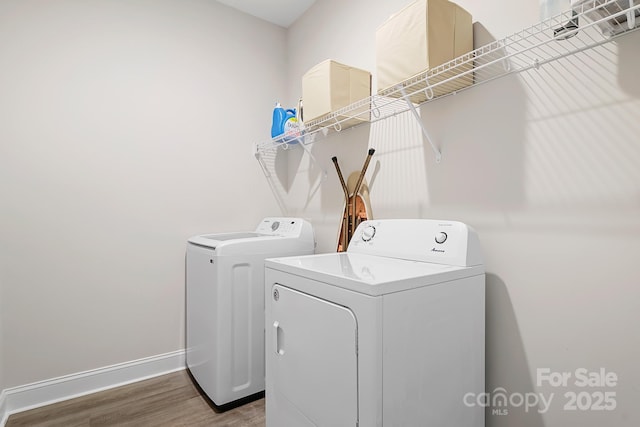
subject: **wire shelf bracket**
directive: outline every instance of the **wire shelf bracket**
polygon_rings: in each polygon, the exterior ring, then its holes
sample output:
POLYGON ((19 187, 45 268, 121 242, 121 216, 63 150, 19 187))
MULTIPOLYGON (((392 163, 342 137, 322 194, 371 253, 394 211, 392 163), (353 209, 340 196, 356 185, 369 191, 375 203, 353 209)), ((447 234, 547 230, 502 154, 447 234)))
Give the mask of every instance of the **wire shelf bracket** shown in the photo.
MULTIPOLYGON (((434 143, 419 114, 415 106, 407 94, 403 86, 399 85, 398 88, 409 109, 412 113, 416 120, 420 126, 423 134, 426 139, 429 143, 435 155, 435 159, 436 163, 440 163, 442 157, 440 151, 434 143)), ((431 89, 430 86, 424 91, 427 92, 427 89, 431 89)), ((431 90, 431 95, 433 95, 433 91, 431 90)))
POLYGON ((266 178, 270 178, 272 176, 267 165, 263 158, 263 154, 270 150, 277 151, 278 147, 282 147, 282 149, 286 150, 292 147, 299 145, 308 156, 312 164, 321 171, 321 182, 324 182, 328 176, 327 168, 323 168, 311 151, 308 146, 309 144, 305 143, 304 136, 296 139, 295 143, 286 142, 284 143, 276 143, 269 148, 265 148, 264 144, 254 143, 253 146, 253 154, 260 165, 266 178))

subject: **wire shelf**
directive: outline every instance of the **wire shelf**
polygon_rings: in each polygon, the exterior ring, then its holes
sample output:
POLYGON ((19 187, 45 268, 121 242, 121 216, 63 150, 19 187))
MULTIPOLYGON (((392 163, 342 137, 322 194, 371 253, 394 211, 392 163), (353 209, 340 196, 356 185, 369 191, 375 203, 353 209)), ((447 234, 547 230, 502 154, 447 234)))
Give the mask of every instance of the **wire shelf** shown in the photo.
MULTIPOLYGON (((354 122, 373 123, 409 111, 417 115, 416 106, 491 81, 509 74, 521 72, 570 55, 590 49, 640 28, 640 0, 586 0, 569 10, 502 39, 495 41, 427 71, 412 77, 392 87, 319 118, 305 122, 301 136, 287 141, 275 139, 255 145, 255 154, 258 159, 264 152, 273 150, 280 146, 286 147, 293 142, 305 145, 315 142, 333 132, 340 132, 343 126, 354 122)), ((440 154, 433 143, 429 140, 439 162, 440 154)), ((423 126, 424 136, 429 137, 423 126)))

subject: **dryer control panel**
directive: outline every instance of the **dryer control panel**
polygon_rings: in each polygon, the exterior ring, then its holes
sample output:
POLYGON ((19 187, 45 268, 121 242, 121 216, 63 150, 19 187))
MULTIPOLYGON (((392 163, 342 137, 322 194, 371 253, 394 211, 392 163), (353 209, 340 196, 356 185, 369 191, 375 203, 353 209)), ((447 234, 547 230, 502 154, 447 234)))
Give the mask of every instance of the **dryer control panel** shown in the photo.
POLYGON ((361 253, 426 262, 460 266, 470 266, 482 264, 481 254, 478 236, 472 228, 461 222, 423 219, 400 219, 396 220, 373 220, 362 222, 356 230, 348 247, 348 252, 361 253))

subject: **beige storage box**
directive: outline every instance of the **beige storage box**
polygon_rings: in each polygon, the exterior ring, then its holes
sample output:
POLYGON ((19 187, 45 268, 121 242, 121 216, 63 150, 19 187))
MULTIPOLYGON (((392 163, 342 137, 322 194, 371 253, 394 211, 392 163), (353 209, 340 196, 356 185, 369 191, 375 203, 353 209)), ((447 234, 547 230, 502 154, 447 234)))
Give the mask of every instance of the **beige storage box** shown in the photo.
MULTIPOLYGON (((414 77, 473 50, 473 35, 471 15, 456 4, 446 0, 418 0, 393 15, 376 30, 376 62, 378 89, 379 94, 385 95, 401 82, 414 77)), ((438 96, 469 86, 473 81, 473 71, 434 88, 433 95, 438 96)), ((414 103, 424 102, 427 98, 426 93, 422 91, 410 97, 414 103)), ((460 73, 449 71, 437 79, 428 81, 431 85, 460 73)), ((418 88, 410 87, 408 93, 418 88)), ((472 69, 472 65, 462 70, 472 69)), ((390 96, 401 96, 397 93, 390 96)))
MULTIPOLYGON (((311 68, 302 78, 303 121, 308 128, 313 128, 313 122, 331 113, 371 96, 371 72, 342 64, 332 60, 326 60, 311 68)), ((370 120, 369 103, 363 100, 363 106, 350 111, 331 120, 336 123, 336 129, 342 129, 370 120)), ((324 127, 332 123, 328 121, 319 124, 324 127)))

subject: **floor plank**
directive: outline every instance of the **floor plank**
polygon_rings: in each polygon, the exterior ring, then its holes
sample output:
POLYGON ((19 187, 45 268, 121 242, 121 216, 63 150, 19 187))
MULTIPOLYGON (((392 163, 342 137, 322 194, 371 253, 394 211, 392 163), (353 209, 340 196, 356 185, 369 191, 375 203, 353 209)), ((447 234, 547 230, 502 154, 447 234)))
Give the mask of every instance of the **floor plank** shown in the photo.
POLYGON ((5 427, 93 427, 118 426, 128 427, 151 426, 165 427, 181 426, 198 427, 202 426, 239 427, 264 427, 265 421, 264 398, 221 413, 216 412, 194 384, 186 370, 97 393, 11 415, 5 427))

